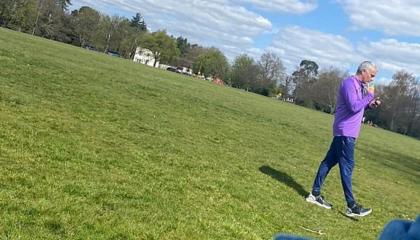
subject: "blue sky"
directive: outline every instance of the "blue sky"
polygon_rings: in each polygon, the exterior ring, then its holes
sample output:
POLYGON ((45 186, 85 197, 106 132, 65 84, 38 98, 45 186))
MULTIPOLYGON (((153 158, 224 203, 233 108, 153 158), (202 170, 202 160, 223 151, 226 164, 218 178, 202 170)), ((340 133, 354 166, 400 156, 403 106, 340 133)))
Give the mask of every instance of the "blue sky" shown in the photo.
POLYGON ((389 82, 394 72, 404 70, 419 76, 420 70, 420 0, 390 0, 386 1, 374 0, 221 0, 80 0, 72 0, 72 10, 84 6, 90 6, 105 14, 123 16, 131 19, 137 11, 141 13, 151 31, 165 29, 170 35, 187 37, 190 43, 197 43, 204 46, 213 46, 221 49, 231 61, 240 54, 246 53, 257 60, 265 51, 272 51, 279 55, 288 72, 293 72, 303 58, 317 62, 321 68, 335 67, 353 74, 360 61, 371 60, 379 66, 379 72, 376 82, 389 82))

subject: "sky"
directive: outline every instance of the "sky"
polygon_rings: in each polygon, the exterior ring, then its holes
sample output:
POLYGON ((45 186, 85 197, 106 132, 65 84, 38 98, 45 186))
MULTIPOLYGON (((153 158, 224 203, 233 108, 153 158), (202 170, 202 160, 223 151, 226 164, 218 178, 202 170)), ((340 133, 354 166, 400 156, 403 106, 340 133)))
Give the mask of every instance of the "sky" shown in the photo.
POLYGON ((321 70, 333 67, 354 74, 359 63, 365 60, 369 60, 377 64, 379 71, 375 80, 378 83, 389 83, 395 71, 404 70, 420 77, 420 0, 262 0, 96 0, 72 0, 71 10, 85 6, 89 6, 105 14, 123 16, 131 19, 138 11, 142 14, 150 31, 165 30, 171 35, 187 38, 189 42, 208 47, 218 47, 232 62, 239 54, 247 54, 258 60, 262 53, 269 51, 278 55, 289 73, 293 72, 303 59, 315 61, 319 65, 321 70))

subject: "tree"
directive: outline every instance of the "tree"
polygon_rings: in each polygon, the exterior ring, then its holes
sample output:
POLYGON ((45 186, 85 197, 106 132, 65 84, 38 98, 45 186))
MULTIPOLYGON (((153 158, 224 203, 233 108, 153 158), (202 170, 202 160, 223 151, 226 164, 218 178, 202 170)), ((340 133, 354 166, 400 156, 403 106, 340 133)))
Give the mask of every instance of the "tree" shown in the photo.
POLYGON ((295 86, 294 93, 294 98, 296 103, 301 105, 305 105, 311 107, 312 107, 312 102, 310 92, 311 87, 316 80, 318 73, 318 65, 314 61, 306 60, 302 60, 298 68, 292 73, 293 81, 295 86))
POLYGON ((320 72, 317 81, 312 85, 311 90, 311 99, 312 99, 316 109, 329 113, 333 113, 335 109, 336 105, 336 97, 339 86, 342 80, 346 77, 347 73, 342 73, 339 69, 331 67, 331 68, 320 72))
POLYGON ((198 74, 202 74, 206 77, 218 77, 224 79, 229 69, 229 64, 226 57, 224 55, 219 49, 215 48, 210 48, 203 53, 199 55, 197 59, 193 65, 193 69, 194 73, 198 74))
POLYGON ((136 14, 132 19, 130 22, 130 26, 133 27, 140 32, 144 31, 145 33, 147 30, 147 26, 142 15, 140 13, 136 13, 136 14))
POLYGON ((420 83, 418 79, 412 79, 414 80, 410 83, 410 87, 408 93, 408 119, 407 130, 406 134, 419 137, 420 135, 416 135, 416 132, 420 134, 420 129, 415 129, 416 125, 416 123, 420 122, 420 83))
POLYGON ((38 3, 37 12, 35 21, 34 26, 32 31, 32 35, 35 35, 36 32, 39 24, 40 19, 44 4, 44 0, 39 0, 38 3))
POLYGON ((189 48, 183 55, 181 54, 183 54, 179 44, 177 44, 179 49, 180 49, 180 56, 177 61, 177 65, 180 66, 188 67, 189 68, 193 68, 193 64, 198 58, 201 54, 205 53, 208 49, 205 48, 197 45, 198 44, 192 44, 191 46, 188 42, 189 48))
POLYGON ((108 28, 106 34, 106 45, 104 51, 106 54, 109 50, 113 49, 111 45, 111 41, 114 33, 117 32, 122 19, 118 16, 114 16, 105 20, 109 20, 106 22, 108 28))
POLYGON ((73 15, 66 12, 62 17, 62 26, 61 33, 59 37, 59 38, 61 38, 56 40, 62 41, 66 43, 72 44, 76 46, 80 46, 79 37, 78 39, 78 34, 76 33, 74 21, 74 17, 73 15))
POLYGON ((141 39, 144 34, 147 33, 147 26, 142 15, 140 13, 136 13, 136 14, 131 20, 129 24, 130 28, 132 29, 126 29, 127 32, 129 32, 128 36, 123 41, 123 45, 125 50, 123 50, 125 56, 130 58, 134 58, 135 51, 138 46, 141 39))
POLYGON ((0 26, 8 27, 8 25, 13 15, 13 9, 14 9, 16 5, 16 1, 14 0, 3 0, 1 1, 0 2, 0 26))
POLYGON ((157 31, 150 34, 145 34, 141 40, 143 41, 139 44, 143 47, 149 49, 153 52, 155 60, 164 63, 169 63, 174 62, 179 55, 179 51, 176 45, 176 41, 171 37, 167 35, 166 31, 157 31))
POLYGON ((35 34, 47 38, 65 42, 69 42, 67 35, 73 28, 69 23, 70 16, 67 16, 62 4, 68 5, 71 1, 66 1, 62 2, 57 0, 2 0, 0 3, 0 25, 9 28, 19 31, 35 34))
POLYGON ((187 38, 184 38, 181 36, 176 39, 177 43, 177 46, 180 51, 180 55, 181 57, 185 57, 188 53, 191 47, 189 43, 188 42, 187 38))
POLYGON ((123 57, 130 58, 134 55, 137 44, 143 32, 132 26, 129 20, 124 17, 119 24, 118 27, 114 33, 110 43, 111 49, 119 52, 123 57))
POLYGON ((80 44, 80 46, 84 47, 85 45, 89 45, 93 43, 94 36, 96 33, 100 19, 100 13, 95 10, 89 7, 85 6, 82 6, 78 11, 74 11, 73 10, 72 15, 74 18, 74 22, 75 30, 78 36, 80 44))
POLYGON ((414 75, 402 70, 394 74, 392 82, 384 88, 384 92, 382 96, 384 104, 381 108, 380 116, 384 121, 385 127, 393 131, 408 135, 412 134, 415 122, 419 120, 419 103, 420 99, 419 92, 419 83, 414 75))
POLYGON ((231 84, 233 87, 254 91, 259 88, 258 83, 258 75, 260 74, 260 70, 258 66, 252 58, 245 54, 242 54, 235 58, 234 62, 231 69, 231 84))
POLYGON ((265 52, 261 57, 258 63, 259 68, 259 72, 258 81, 259 79, 258 87, 255 92, 266 96, 271 95, 277 90, 278 84, 284 80, 285 76, 285 68, 282 63, 279 57, 275 53, 271 52, 265 52))
POLYGON ((23 32, 28 32, 32 29, 34 21, 35 21, 36 17, 36 13, 37 1, 35 0, 15 0, 12 8, 10 13, 12 14, 9 20, 9 22, 8 27, 23 32))
POLYGON ((54 0, 38 0, 38 5, 36 17, 34 27, 32 30, 32 34, 35 35, 35 34, 43 37, 60 41, 64 40, 63 31, 64 27, 63 20, 65 13, 59 4, 54 0))

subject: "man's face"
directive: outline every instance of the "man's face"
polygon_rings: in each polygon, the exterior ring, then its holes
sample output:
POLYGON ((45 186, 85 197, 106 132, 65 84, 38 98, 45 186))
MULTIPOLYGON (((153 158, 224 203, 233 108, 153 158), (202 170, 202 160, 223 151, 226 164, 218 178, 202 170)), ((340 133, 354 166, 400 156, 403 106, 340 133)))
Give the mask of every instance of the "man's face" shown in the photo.
POLYGON ((375 69, 364 69, 362 72, 362 82, 367 83, 373 81, 377 73, 377 70, 375 69))

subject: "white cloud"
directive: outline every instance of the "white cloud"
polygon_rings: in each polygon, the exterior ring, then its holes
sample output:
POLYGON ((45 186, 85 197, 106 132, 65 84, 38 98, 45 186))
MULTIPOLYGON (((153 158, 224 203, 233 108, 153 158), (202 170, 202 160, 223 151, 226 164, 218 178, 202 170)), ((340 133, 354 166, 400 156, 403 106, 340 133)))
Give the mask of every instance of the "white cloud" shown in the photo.
POLYGON ((309 12, 317 8, 317 1, 315 0, 308 0, 304 1, 294 0, 269 0, 271 1, 263 0, 237 0, 237 2, 241 2, 250 3, 257 8, 262 9, 267 11, 286 12, 297 14, 301 14, 309 12))
POLYGON ((342 4, 345 10, 349 16, 352 23, 356 28, 376 30, 384 32, 393 35, 401 34, 413 36, 420 36, 420 0, 391 0, 387 1, 379 0, 371 0, 367 1, 361 0, 339 0, 338 2, 342 4))
POLYGON ((379 67, 393 72, 403 69, 407 71, 417 73, 418 76, 420 72, 420 65, 418 64, 420 61, 420 44, 412 43, 400 42, 394 39, 384 39, 379 41, 362 44, 360 43, 356 50, 368 54, 372 59, 378 63, 379 67))
POLYGON ((290 70, 292 70, 299 64, 301 60, 306 59, 317 62, 321 66, 325 67, 334 66, 342 68, 347 68, 354 62, 361 58, 354 52, 354 46, 346 39, 342 36, 324 33, 295 26, 291 27, 288 27, 280 31, 278 36, 277 36, 268 50, 277 52, 284 62, 285 66, 290 70))
POLYGON ((338 35, 328 34, 295 26, 293 27, 288 27, 280 31, 273 43, 268 49, 279 54, 285 65, 289 71, 293 71, 303 58, 314 61, 322 68, 326 68, 332 66, 338 67, 346 71, 351 67, 357 66, 361 61, 370 60, 376 63, 381 71, 392 73, 402 69, 420 76, 420 65, 417 63, 420 62, 420 44, 414 43, 401 42, 394 39, 384 39, 374 42, 360 42, 354 45, 342 36, 338 35))

